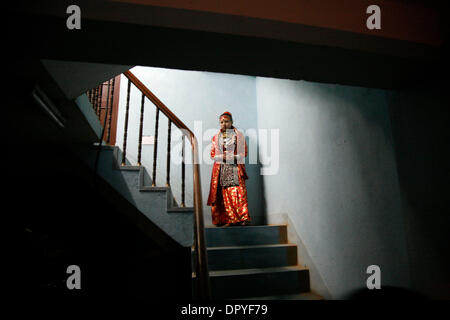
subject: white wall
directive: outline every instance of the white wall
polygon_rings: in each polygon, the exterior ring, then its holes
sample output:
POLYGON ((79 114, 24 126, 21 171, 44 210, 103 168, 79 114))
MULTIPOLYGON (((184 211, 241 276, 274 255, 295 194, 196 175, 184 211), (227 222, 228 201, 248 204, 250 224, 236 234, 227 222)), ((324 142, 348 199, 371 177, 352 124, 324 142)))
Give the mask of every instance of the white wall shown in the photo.
MULTIPOLYGON (((367 278, 366 267, 374 264, 380 266, 382 274, 382 285, 409 287, 409 271, 397 175, 385 91, 345 86, 265 78, 257 78, 258 128, 280 128, 280 169, 278 175, 264 176, 265 198, 269 222, 278 221, 280 216, 287 215, 297 231, 318 273, 313 275, 322 279, 332 298, 343 298, 354 289, 365 287, 367 278)), ((315 288, 313 282, 311 287, 320 293, 324 288, 315 288)))

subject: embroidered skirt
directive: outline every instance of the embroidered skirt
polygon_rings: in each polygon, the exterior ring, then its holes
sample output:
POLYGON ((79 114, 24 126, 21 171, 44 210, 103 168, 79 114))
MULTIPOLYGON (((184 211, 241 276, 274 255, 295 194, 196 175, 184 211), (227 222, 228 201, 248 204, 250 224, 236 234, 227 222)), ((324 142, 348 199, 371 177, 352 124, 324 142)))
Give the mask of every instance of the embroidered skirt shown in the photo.
POLYGON ((218 185, 215 204, 211 207, 212 217, 212 224, 231 224, 246 221, 251 221, 249 214, 247 196, 247 192, 244 179, 238 176, 239 185, 227 186, 218 185))

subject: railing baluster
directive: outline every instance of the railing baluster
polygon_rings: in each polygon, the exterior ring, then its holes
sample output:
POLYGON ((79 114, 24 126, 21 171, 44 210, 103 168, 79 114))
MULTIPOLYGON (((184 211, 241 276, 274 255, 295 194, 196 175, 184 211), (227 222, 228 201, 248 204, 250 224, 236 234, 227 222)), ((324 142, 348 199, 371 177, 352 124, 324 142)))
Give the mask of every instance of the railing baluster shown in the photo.
POLYGON ((143 126, 144 112, 144 108, 145 96, 143 92, 142 94, 141 104, 140 117, 139 138, 138 147, 138 160, 137 165, 140 166, 141 166, 141 156, 142 144, 143 126))
POLYGON ((103 90, 103 82, 99 87, 99 93, 97 109, 97 115, 99 119, 100 117, 102 104, 103 90))
POLYGON ((125 120, 124 133, 123 150, 122 157, 121 166, 125 166, 126 162, 126 152, 127 140, 128 122, 129 110, 130 90, 131 82, 132 81, 128 80, 127 92, 126 109, 125 120))
POLYGON ((168 119, 168 135, 167 154, 167 162, 166 169, 167 167, 166 178, 166 186, 169 187, 170 185, 170 167, 171 149, 171 125, 172 123, 169 117, 168 119))
POLYGON ((91 101, 90 101, 92 105, 94 104, 95 90, 95 88, 91 89, 91 101))
MULTIPOLYGON (((108 107, 110 96, 110 88, 111 82, 112 81, 108 80, 107 89, 107 96, 105 106, 105 111, 103 125, 103 133, 105 132, 106 128, 108 113, 108 107)), ((101 137, 103 138, 101 139, 106 140, 104 136, 101 137)), ((101 113, 100 111, 100 115, 99 120, 101 117, 101 113)))
POLYGON ((106 140, 107 144, 110 144, 111 126, 113 110, 114 91, 115 83, 115 76, 112 80, 111 95, 111 99, 109 111, 108 127, 107 136, 106 140))
POLYGON ((181 199, 181 207, 185 207, 185 136, 183 132, 182 137, 182 180, 181 184, 182 188, 181 199))
POLYGON ((100 86, 97 87, 97 92, 95 104, 95 112, 98 117, 99 100, 100 94, 100 86))
POLYGON ((97 102, 98 92, 98 88, 97 86, 94 90, 93 102, 92 103, 95 113, 97 113, 97 102))
POLYGON ((159 117, 159 108, 156 108, 156 117, 155 126, 154 145, 153 164, 152 182, 152 186, 156 186, 156 169, 157 151, 158 137, 159 117))

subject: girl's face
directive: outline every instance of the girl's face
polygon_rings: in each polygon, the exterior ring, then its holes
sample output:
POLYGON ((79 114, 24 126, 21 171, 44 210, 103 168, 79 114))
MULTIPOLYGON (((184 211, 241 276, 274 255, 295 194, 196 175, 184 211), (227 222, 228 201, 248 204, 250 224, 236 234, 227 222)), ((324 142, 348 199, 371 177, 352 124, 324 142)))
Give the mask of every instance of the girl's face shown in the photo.
POLYGON ((222 131, 224 131, 231 128, 232 124, 232 123, 231 119, 227 116, 222 116, 219 121, 220 123, 220 127, 222 131))

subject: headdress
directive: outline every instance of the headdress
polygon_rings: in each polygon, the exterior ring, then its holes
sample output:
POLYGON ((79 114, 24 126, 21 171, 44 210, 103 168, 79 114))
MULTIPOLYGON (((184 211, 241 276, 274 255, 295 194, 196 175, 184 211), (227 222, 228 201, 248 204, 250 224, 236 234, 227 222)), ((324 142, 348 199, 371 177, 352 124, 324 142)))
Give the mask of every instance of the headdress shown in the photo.
POLYGON ((232 116, 230 112, 226 111, 222 113, 219 118, 225 115, 229 116, 229 117, 231 120, 232 122, 232 116))

